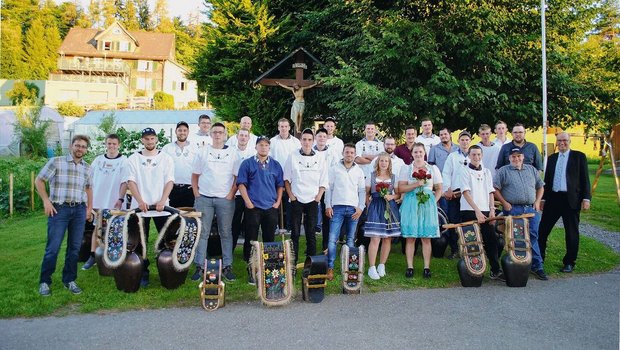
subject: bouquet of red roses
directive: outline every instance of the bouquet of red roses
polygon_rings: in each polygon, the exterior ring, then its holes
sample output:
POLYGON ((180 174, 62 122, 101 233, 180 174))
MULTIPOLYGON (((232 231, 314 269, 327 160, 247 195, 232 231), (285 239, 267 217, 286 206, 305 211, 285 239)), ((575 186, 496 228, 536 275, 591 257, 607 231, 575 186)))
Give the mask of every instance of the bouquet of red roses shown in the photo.
POLYGON ((388 221, 388 224, 391 224, 391 211, 389 201, 385 198, 389 193, 390 195, 389 190, 390 184, 383 182, 378 182, 380 183, 376 183, 375 189, 377 193, 379 193, 381 197, 385 199, 386 203, 386 208, 384 214, 385 219, 388 221))
MULTIPOLYGON (((426 185, 427 180, 431 179, 432 175, 425 170, 427 169, 420 169, 413 172, 412 177, 422 183, 426 185)), ((424 192, 424 186, 420 186, 416 192, 416 196, 418 200, 418 205, 425 204, 430 198, 429 194, 424 192)))

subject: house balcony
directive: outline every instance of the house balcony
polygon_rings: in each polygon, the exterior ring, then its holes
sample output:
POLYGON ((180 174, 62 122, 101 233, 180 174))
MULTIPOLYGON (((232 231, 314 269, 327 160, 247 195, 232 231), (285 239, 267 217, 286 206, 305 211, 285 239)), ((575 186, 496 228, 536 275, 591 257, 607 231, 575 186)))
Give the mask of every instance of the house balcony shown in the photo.
POLYGON ((108 60, 97 61, 86 58, 58 58, 58 69, 71 74, 78 74, 85 73, 105 75, 118 75, 129 74, 131 70, 129 65, 123 62, 108 60))
POLYGON ((128 76, 120 76, 98 75, 90 74, 84 72, 77 74, 63 74, 51 73, 49 76, 49 80, 56 81, 70 81, 74 82, 95 83, 100 83, 123 84, 128 86, 129 82, 128 80, 128 76))

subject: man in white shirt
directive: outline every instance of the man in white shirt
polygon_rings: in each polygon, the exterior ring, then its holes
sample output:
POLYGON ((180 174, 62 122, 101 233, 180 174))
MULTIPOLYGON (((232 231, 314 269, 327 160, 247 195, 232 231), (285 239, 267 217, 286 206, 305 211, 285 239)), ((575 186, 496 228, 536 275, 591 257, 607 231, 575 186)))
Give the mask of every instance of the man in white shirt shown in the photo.
MULTIPOLYGON (((443 196, 447 201, 448 212, 447 213, 449 222, 453 223, 457 223, 461 222, 460 213, 460 197, 461 195, 460 174, 465 167, 469 164, 468 151, 471 140, 471 134, 467 131, 462 131, 459 135, 458 140, 459 146, 458 150, 449 154, 442 171, 443 185, 443 196)), ((457 234, 452 228, 449 235, 449 242, 451 249, 451 253, 447 258, 452 259, 458 257, 457 234)))
MULTIPOLYGON (((461 218, 461 222, 476 221, 480 224, 480 229, 484 245, 485 252, 491 266, 490 279, 504 281, 506 280, 500 268, 498 253, 498 242, 494 226, 485 220, 495 218, 493 178, 489 168, 483 166, 482 161, 484 154, 483 149, 478 145, 474 145, 469 148, 468 158, 470 158, 470 162, 461 173, 461 185, 462 195, 460 200, 461 218)), ((489 134, 490 136, 490 128, 487 124, 489 134)))
MULTIPOLYGON (((240 119, 240 129, 248 130, 249 136, 248 147, 253 150, 255 149, 257 138, 258 137, 251 132, 252 124, 252 120, 249 116, 245 116, 240 119)), ((237 134, 235 134, 226 141, 226 145, 231 146, 236 146, 238 142, 237 134)))
MULTIPOLYGON (((285 118, 281 118, 277 124, 279 134, 270 139, 270 156, 283 166, 286 162, 290 154, 300 149, 301 145, 300 140, 290 134, 290 121, 285 118)), ((285 191, 282 199, 284 215, 284 225, 286 229, 291 229, 291 217, 290 213, 291 209, 291 205, 288 197, 288 193, 285 191)))
POLYGON ((492 176, 494 176, 496 171, 495 166, 497 164, 497 160, 501 146, 501 145, 495 143, 490 140, 491 134, 491 130, 490 126, 486 124, 482 124, 479 128, 478 135, 481 139, 481 140, 478 144, 482 150, 482 163, 484 167, 490 170, 492 176))
POLYGON ((237 148, 225 146, 226 129, 223 123, 215 123, 211 129, 211 136, 213 140, 213 144, 204 148, 197 156, 194 162, 192 174, 192 187, 195 198, 195 209, 201 212, 202 230, 195 257, 196 270, 191 279, 195 281, 199 280, 202 276, 208 245, 208 241, 214 215, 216 215, 217 224, 221 242, 223 268, 222 273, 224 278, 229 281, 234 281, 236 278, 232 270, 233 257, 232 250, 233 239, 232 234, 232 221, 235 209, 235 194, 237 190, 236 179, 239 165, 237 148))
POLYGON ((375 159, 378 154, 384 151, 384 145, 376 138, 377 130, 377 125, 372 121, 368 121, 365 126, 365 138, 364 138, 356 143, 356 156, 355 161, 363 170, 365 177, 369 177, 372 171, 371 163, 373 159, 375 159))
POLYGON ((192 140, 198 148, 202 148, 208 145, 212 145, 212 139, 210 133, 211 126, 212 122, 210 117, 205 114, 199 116, 198 125, 200 130, 194 135, 192 140))
POLYGON ((302 215, 305 214, 304 229, 307 243, 306 256, 316 256, 316 242, 314 229, 316 225, 318 212, 318 205, 324 192, 328 187, 328 177, 325 157, 312 149, 314 138, 312 130, 304 129, 301 135, 302 148, 290 154, 284 166, 284 172, 285 188, 291 202, 291 220, 292 230, 291 237, 293 241, 296 264, 299 257, 299 240, 301 228, 302 215))
POLYGON ((344 145, 343 141, 335 135, 336 123, 334 119, 330 117, 325 119, 323 126, 327 131, 327 146, 334 150, 335 154, 337 154, 341 157, 343 151, 344 145))
MULTIPOLYGON (((233 236, 232 250, 235 250, 239 236, 243 233, 245 233, 245 221, 244 214, 245 206, 244 201, 239 190, 237 190, 235 197, 235 210, 232 223, 232 238, 233 236)), ((250 139, 251 135, 248 129, 239 129, 234 137, 236 138, 235 146, 230 146, 236 148, 239 158, 239 164, 241 164, 244 160, 255 156, 256 152, 256 146, 250 147, 250 139)))
POLYGON ((360 167, 354 161, 356 152, 354 144, 345 144, 343 154, 344 158, 331 166, 328 174, 329 182, 328 189, 325 194, 326 215, 330 218, 329 243, 328 246, 328 279, 332 280, 334 276, 334 263, 336 256, 336 243, 339 237, 343 224, 345 225, 347 245, 350 247, 354 247, 354 240, 358 221, 365 207, 365 180, 363 172, 360 167))
POLYGON ((500 120, 495 125, 495 132, 496 136, 495 140, 493 140, 494 143, 498 145, 500 149, 505 144, 510 142, 511 140, 507 135, 507 129, 508 131, 507 125, 504 121, 500 120))
MULTIPOLYGON (((392 173, 398 176, 402 167, 405 166, 405 162, 394 153, 396 146, 396 142, 394 137, 389 136, 384 138, 384 144, 383 142, 385 152, 389 154, 391 159, 392 165, 392 173)), ((376 157, 370 164, 371 169, 375 169, 376 157)))
MULTIPOLYGON (((326 165, 328 168, 339 161, 343 154, 336 154, 333 148, 327 145, 328 133, 324 127, 317 130, 315 137, 315 144, 312 149, 324 156, 326 161, 326 165)), ((319 204, 317 225, 315 231, 322 233, 322 247, 323 251, 327 249, 329 226, 330 228, 329 217, 326 216, 324 199, 326 195, 323 195, 319 204)))
POLYGON ((193 207, 194 203, 194 198, 191 186, 191 180, 192 168, 194 160, 199 149, 188 140, 189 126, 184 120, 176 124, 175 132, 177 140, 162 147, 162 151, 170 156, 174 162, 174 171, 175 183, 170 194, 170 206, 177 208, 182 207, 193 207))
MULTIPOLYGON (((157 212, 162 212, 165 206, 169 205, 169 197, 175 181, 174 174, 174 162, 170 156, 156 148, 158 142, 158 138, 154 129, 147 128, 142 131, 142 137, 141 139, 144 149, 131 155, 128 159, 128 172, 126 180, 128 188, 131 191, 132 197, 131 209, 139 208, 142 212, 146 244, 149 238, 150 217, 154 215, 154 222, 158 232, 162 229, 166 221, 165 217, 154 214, 148 214, 149 206, 155 206, 157 212)), ((142 287, 148 286, 149 282, 149 262, 147 258, 144 262, 144 267, 141 282, 142 287)), ((141 246, 138 245, 137 253, 140 253, 141 246)))
MULTIPOLYGON (((119 153, 120 139, 117 134, 110 134, 105 139, 106 153, 96 157, 91 166, 91 177, 93 196, 93 209, 99 211, 105 209, 120 209, 125 199, 125 194, 127 189, 127 185, 125 181, 127 166, 127 157, 119 153)), ((87 270, 96 264, 94 253, 97 247, 97 235, 93 234, 91 242, 91 250, 90 257, 82 267, 82 270, 87 270)))
POLYGON ((428 118, 424 118, 421 122, 422 132, 416 139, 416 141, 425 145, 426 154, 428 155, 431 147, 436 145, 440 143, 440 139, 437 135, 433 134, 433 126, 432 121, 428 118))

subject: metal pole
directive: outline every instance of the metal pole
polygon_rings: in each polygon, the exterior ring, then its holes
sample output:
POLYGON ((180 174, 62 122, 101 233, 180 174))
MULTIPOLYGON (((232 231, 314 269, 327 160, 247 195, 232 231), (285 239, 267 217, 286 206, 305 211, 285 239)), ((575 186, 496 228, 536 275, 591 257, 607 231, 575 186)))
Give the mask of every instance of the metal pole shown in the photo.
POLYGON ((548 126, 547 117, 547 87, 546 64, 546 22, 545 18, 546 10, 546 0, 541 0, 541 25, 542 29, 541 33, 542 39, 542 106, 543 138, 543 168, 546 169, 548 152, 547 151, 547 130, 548 126))

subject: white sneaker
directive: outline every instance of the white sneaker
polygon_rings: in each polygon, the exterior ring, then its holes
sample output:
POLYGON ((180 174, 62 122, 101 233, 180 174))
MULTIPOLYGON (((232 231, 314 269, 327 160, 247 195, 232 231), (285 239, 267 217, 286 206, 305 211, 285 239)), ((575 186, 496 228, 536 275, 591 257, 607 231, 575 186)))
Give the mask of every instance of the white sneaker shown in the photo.
POLYGON ((375 266, 371 266, 368 270, 368 276, 373 280, 379 280, 380 278, 379 273, 378 275, 377 270, 375 266))
POLYGON ((379 276, 380 277, 384 277, 386 274, 385 269, 385 265, 383 264, 379 264, 377 268, 377 272, 379 276))

